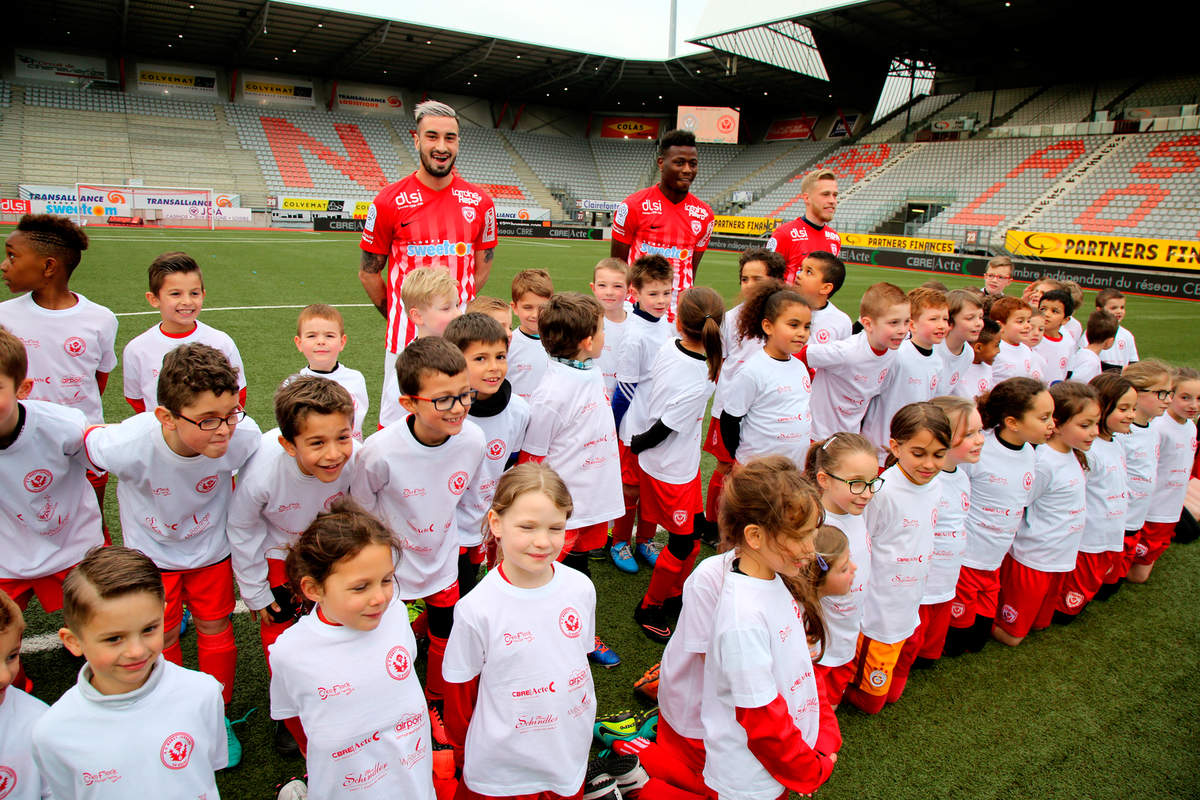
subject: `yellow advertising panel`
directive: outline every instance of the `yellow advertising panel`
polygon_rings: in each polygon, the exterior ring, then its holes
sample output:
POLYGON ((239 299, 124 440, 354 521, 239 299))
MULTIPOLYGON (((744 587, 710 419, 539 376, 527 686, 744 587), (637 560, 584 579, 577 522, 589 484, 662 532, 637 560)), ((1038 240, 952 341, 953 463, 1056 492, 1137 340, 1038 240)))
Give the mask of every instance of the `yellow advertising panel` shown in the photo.
POLYGON ((1149 268, 1163 268, 1200 269, 1200 241, 1146 239, 1140 238, 1010 230, 1006 234, 1005 246, 1015 256, 1032 256, 1049 260, 1061 259, 1120 264, 1149 268))
POLYGON ((950 240, 927 239, 899 236, 871 234, 840 233, 842 246, 870 248, 895 249, 913 251, 951 254, 955 252, 955 243, 950 240))
POLYGON ((773 218, 734 216, 715 216, 714 233, 756 236, 774 231, 779 226, 780 220, 773 218))
POLYGON ((324 211, 328 210, 330 201, 326 199, 300 198, 285 197, 281 199, 280 208, 284 210, 315 211, 324 211))
POLYGON ((357 201, 354 208, 353 215, 354 218, 366 218, 368 214, 371 205, 371 201, 357 201))

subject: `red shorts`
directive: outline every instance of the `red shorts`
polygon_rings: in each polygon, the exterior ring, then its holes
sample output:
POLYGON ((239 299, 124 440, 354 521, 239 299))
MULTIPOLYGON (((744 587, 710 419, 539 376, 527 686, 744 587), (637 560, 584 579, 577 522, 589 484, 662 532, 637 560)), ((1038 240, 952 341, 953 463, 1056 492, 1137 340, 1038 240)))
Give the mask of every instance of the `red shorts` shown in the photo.
POLYGON ((1066 614, 1075 615, 1081 612, 1086 604, 1091 601, 1102 584, 1106 575, 1113 565, 1112 553, 1108 552, 1096 553, 1078 552, 1075 570, 1064 576, 1060 587, 1057 610, 1066 614))
POLYGON ((427 606, 431 606, 445 608, 454 606, 460 598, 459 586, 458 586, 457 578, 450 586, 433 594, 428 595, 423 598, 427 606))
POLYGON ((1119 566, 1115 571, 1109 573, 1108 582, 1115 582, 1126 577, 1139 552, 1144 552, 1144 546, 1141 539, 1141 530, 1133 531, 1126 530, 1123 542, 1123 551, 1120 555, 1119 566))
POLYGON ((1124 577, 1127 572, 1125 557, 1123 550, 1110 552, 1106 554, 1109 558, 1109 564, 1108 569, 1103 578, 1104 584, 1116 584, 1124 577))
POLYGON ((66 576, 73 567, 49 575, 30 579, 21 578, 13 579, 0 578, 0 590, 7 594, 23 611, 27 606, 29 599, 35 594, 44 611, 53 612, 62 608, 63 601, 62 586, 66 576))
POLYGON ((995 625, 1015 638, 1023 638, 1033 629, 1040 629, 1047 626, 1057 601, 1058 593, 1065 573, 1050 573, 1025 566, 1007 554, 1000 568, 1001 583, 995 625))
POLYGON ((637 458, 624 443, 618 440, 618 444, 622 477, 622 484, 636 487, 640 485, 642 473, 637 458))
POLYGON ((725 447, 721 434, 718 416, 712 416, 703 443, 703 450, 711 454, 721 463, 731 464, 734 460, 725 447))
POLYGON ((267 558, 268 574, 268 585, 273 588, 279 586, 288 586, 290 582, 286 570, 286 563, 283 559, 267 558))
POLYGON ((1140 540, 1134 554, 1134 563, 1140 565, 1152 565, 1165 551, 1170 543, 1177 522, 1154 522, 1146 521, 1140 532, 1140 540))
POLYGON ((856 656, 853 662, 855 666, 853 685, 866 694, 877 696, 884 696, 888 694, 896 665, 899 660, 906 640, 893 643, 879 642, 860 634, 856 656))
POLYGON ((608 536, 608 523, 596 523, 585 527, 567 530, 563 549, 559 557, 559 561, 568 552, 587 552, 604 547, 608 536))
POLYGON ((187 570, 160 570, 163 580, 166 598, 164 629, 169 631, 178 629, 182 620, 184 601, 196 619, 206 621, 216 621, 229 616, 235 610, 234 581, 231 560, 228 556, 220 562, 204 567, 187 570))
POLYGON ((642 472, 640 488, 640 519, 658 524, 673 534, 688 535, 693 534, 693 519, 695 514, 703 510, 700 474, 698 470, 694 479, 684 484, 666 483, 642 472))
POLYGON ((845 664, 835 667, 827 667, 819 665, 814 665, 814 672, 818 679, 823 680, 826 696, 831 706, 841 705, 846 689, 854 678, 857 670, 857 661, 853 659, 845 664))
MULTIPOLYGON (((662 776, 669 784, 673 779, 681 784, 676 787, 696 795, 704 796, 708 793, 703 782, 702 776, 706 755, 703 740, 685 737, 677 732, 660 716, 657 728, 656 745, 666 750, 668 755, 683 770, 673 770, 670 776, 662 776), (693 780, 685 784, 681 780, 685 773, 693 780)), ((661 777, 652 772, 651 777, 661 777)))
POLYGON ((915 656, 925 659, 934 660, 941 658, 951 620, 951 610, 954 600, 938 603, 921 605, 919 609, 921 641, 915 656))
POLYGON ((960 569, 955 596, 951 603, 951 615, 950 626, 958 628, 966 628, 973 625, 978 615, 989 619, 995 617, 1000 584, 999 569, 989 570, 981 570, 963 565, 960 569))

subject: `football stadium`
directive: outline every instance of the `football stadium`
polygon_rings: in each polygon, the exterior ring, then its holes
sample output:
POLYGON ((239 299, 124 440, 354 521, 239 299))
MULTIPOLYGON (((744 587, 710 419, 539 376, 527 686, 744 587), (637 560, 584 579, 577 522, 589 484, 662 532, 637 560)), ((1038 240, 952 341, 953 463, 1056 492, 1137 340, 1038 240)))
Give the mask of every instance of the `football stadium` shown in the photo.
MULTIPOLYGON (((246 412, 264 432, 276 426, 273 394, 304 366, 296 319, 310 303, 334 306, 345 321, 340 363, 362 372, 370 402, 361 424, 367 442, 378 428, 386 349, 399 328, 384 306, 398 304, 397 237, 369 270, 380 194, 431 169, 413 111, 430 100, 452 107, 458 133, 443 172, 474 193, 488 250, 464 231, 478 222, 466 204, 458 235, 422 241, 423 266, 470 261, 473 282, 459 281, 460 301, 488 295, 507 303, 518 272, 544 269, 557 292, 593 293, 594 268, 603 258, 660 254, 733 306, 740 302, 739 257, 750 248, 783 249, 775 232, 829 231, 846 275, 832 302, 855 320, 867 288, 885 281, 908 291, 933 280, 942 290, 979 289, 999 256, 1012 266, 1008 296, 1030 300, 1030 288, 1072 281, 1083 293, 1072 314, 1085 330, 1095 309, 1120 296, 1134 356, 1200 370, 1200 72, 1186 47, 1156 46, 1150 58, 1134 58, 1131 41, 1159 39, 1186 19, 1180 2, 1138 10, 1007 0, 660 0, 514 7, 460 0, 422 6, 363 0, 58 0, 10 8, 0 66, 0 235, 10 237, 28 214, 65 216, 89 238, 69 289, 116 314, 115 354, 160 321, 159 299, 147 291, 147 269, 162 253, 185 252, 203 269, 203 322, 231 337, 242 359, 246 412), (626 242, 632 196, 673 178, 659 143, 679 129, 694 135, 694 161, 675 202, 695 202, 693 250, 626 242), (813 174, 834 185, 834 201, 821 210, 811 194, 813 174)), ((1017 648, 998 643, 912 671, 902 701, 869 715, 846 701, 836 711, 842 744, 823 798, 1200 798, 1199 545, 1175 542, 1163 553, 1151 578, 1089 605, 1073 623, 1035 631, 1017 648)), ((215 773, 223 798, 275 798, 281 785, 307 772, 303 756, 281 754, 258 619, 239 598, 232 617, 238 671, 226 712, 243 749, 240 764, 215 773)), ((620 662, 591 665, 597 719, 634 711, 633 733, 651 734, 654 702, 633 689, 664 653, 633 617, 654 569, 618 570, 607 545, 588 562, 596 597, 596 631, 620 662)), ((35 697, 51 705, 75 684, 84 661, 62 645, 63 613, 44 610, 40 593, 25 606, 20 660, 35 697)), ((136 775, 102 788, 103 763, 79 780, 79 796, 131 797, 165 783, 136 775)), ((119 423, 137 414, 118 362, 101 397, 104 423, 119 423)), ((116 478, 104 488, 103 521, 114 543, 123 543, 116 478)), ((27 791, 0 749, 0 800, 27 791)), ((608 781, 585 784, 586 800, 638 796, 608 781)), ((17 563, 22 529, 0 533, 0 561, 17 563)), ((184 622, 183 664, 198 664, 197 625, 184 622)), ((8 278, 20 254, 9 247, 3 302, 33 287, 8 278)), ((699 474, 705 488, 719 462, 704 451, 699 474)), ((1191 477, 1184 514, 1197 510, 1200 478, 1191 477)), ((522 760, 520 731, 498 742, 522 760)), ((623 751, 597 735, 590 756, 623 751)), ((659 527, 654 547, 666 552, 669 531, 659 527)), ((413 658, 424 685, 426 650, 413 658)))

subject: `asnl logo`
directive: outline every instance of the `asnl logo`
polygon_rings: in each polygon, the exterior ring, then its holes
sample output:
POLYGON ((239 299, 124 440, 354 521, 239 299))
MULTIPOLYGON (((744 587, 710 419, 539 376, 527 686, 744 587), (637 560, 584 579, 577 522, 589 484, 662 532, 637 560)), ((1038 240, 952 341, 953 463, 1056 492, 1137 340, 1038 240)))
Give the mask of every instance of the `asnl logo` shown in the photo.
POLYGON ((407 253, 410 257, 429 256, 453 256, 462 257, 473 253, 473 244, 463 242, 452 242, 447 239, 437 243, 423 244, 408 244, 407 253))

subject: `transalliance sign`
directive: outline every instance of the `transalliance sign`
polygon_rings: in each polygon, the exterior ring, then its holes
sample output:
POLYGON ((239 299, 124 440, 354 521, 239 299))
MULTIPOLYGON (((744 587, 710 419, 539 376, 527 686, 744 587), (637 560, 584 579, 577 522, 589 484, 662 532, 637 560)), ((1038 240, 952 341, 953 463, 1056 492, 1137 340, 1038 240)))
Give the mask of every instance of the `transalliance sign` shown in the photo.
POLYGON ((335 99, 337 107, 360 113, 369 113, 374 115, 397 116, 403 112, 404 106, 399 90, 360 84, 346 84, 338 83, 335 99))
POLYGON ((137 74, 137 90, 156 93, 166 93, 191 97, 217 98, 217 77, 215 71, 192 67, 167 66, 154 64, 139 64, 137 74))
POLYGON ((705 143, 718 143, 737 144, 740 114, 736 109, 725 107, 710 107, 680 106, 678 110, 677 127, 694 133, 698 142, 705 143))
POLYGON ((299 79, 277 77, 246 73, 241 76, 241 93, 243 100, 261 105, 314 106, 313 82, 299 79))
POLYGON ((1005 247, 1015 255, 1034 256, 1047 259, 1064 259, 1097 263, 1127 265, 1147 268, 1200 269, 1200 241, 1168 240, 1010 230, 1006 234, 1005 247))
POLYGON ((20 79, 68 83, 76 83, 82 80, 104 80, 108 78, 107 63, 105 58, 27 49, 15 49, 15 78, 20 79))
POLYGON ((772 232, 781 224, 779 219, 771 218, 737 216, 716 216, 713 230, 714 234, 728 234, 752 236, 758 236, 772 232))
POLYGON ((609 117, 603 119, 600 134, 602 138, 623 138, 658 139, 660 132, 661 120, 657 118, 627 117, 609 117))
POLYGON ((800 117, 773 121, 765 136, 765 141, 794 140, 807 140, 813 138, 813 119, 800 117))
POLYGON ((870 248, 886 248, 921 252, 954 253, 956 244, 950 240, 942 240, 871 234, 840 233, 843 246, 870 248))

